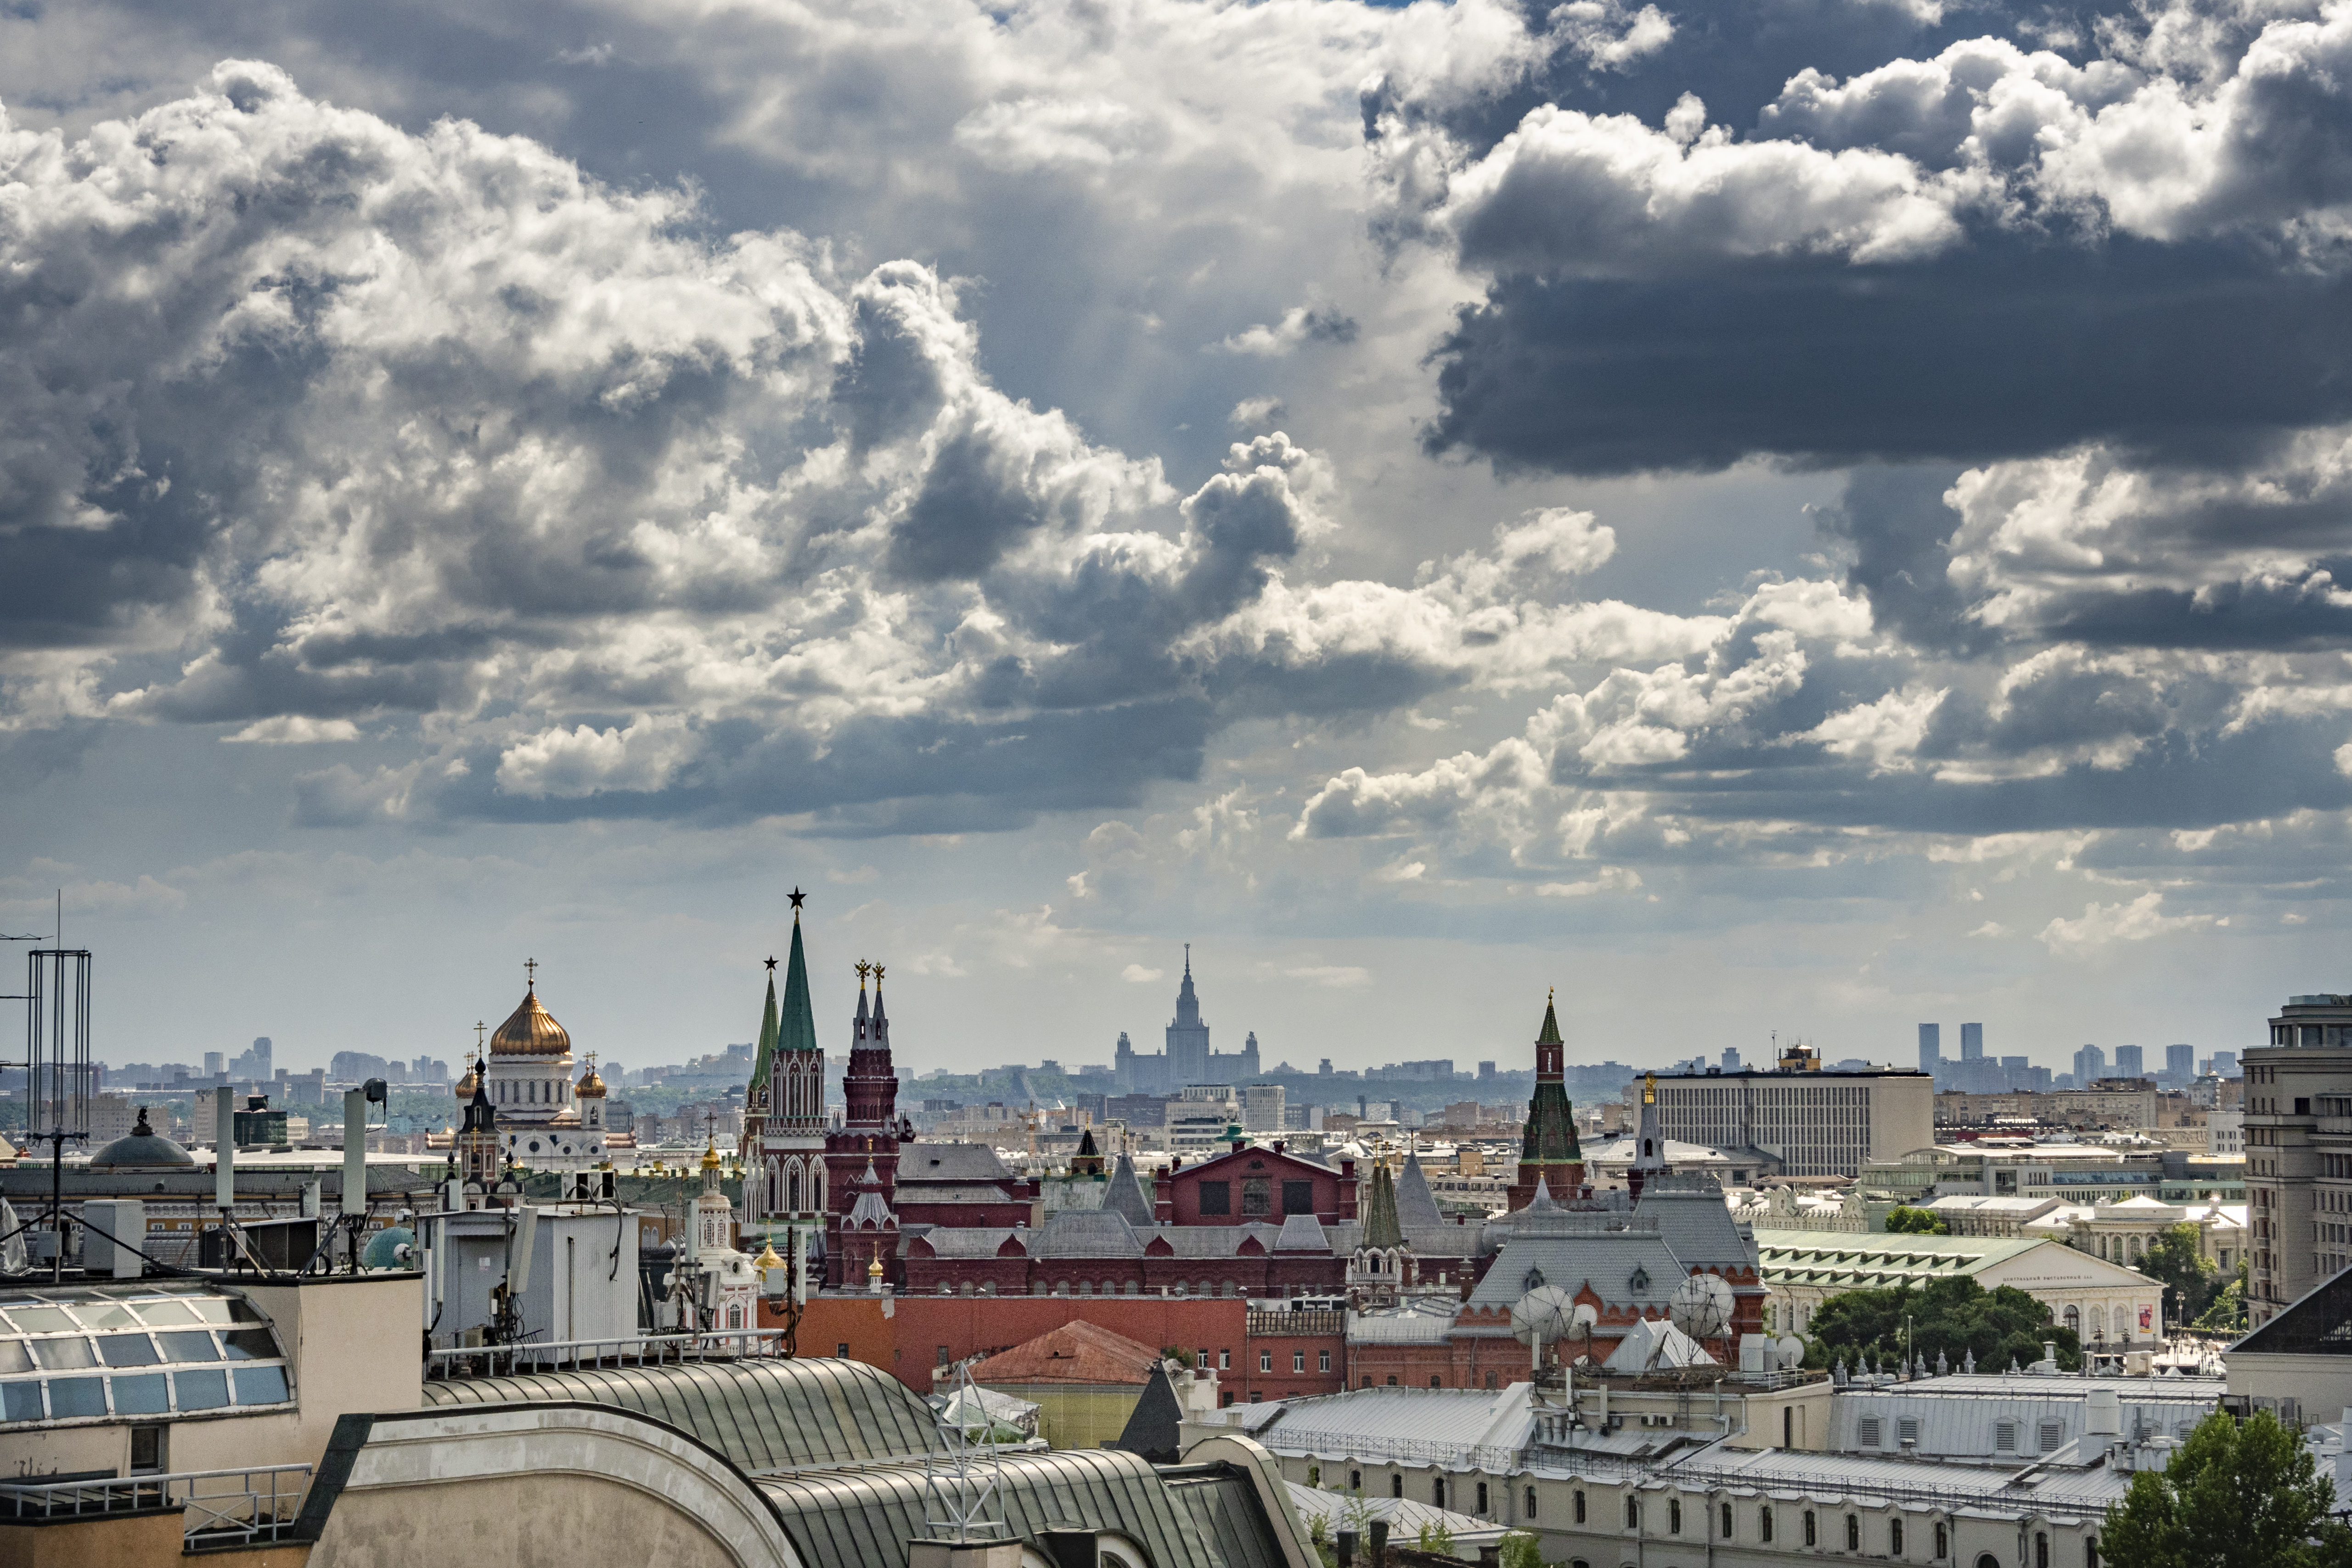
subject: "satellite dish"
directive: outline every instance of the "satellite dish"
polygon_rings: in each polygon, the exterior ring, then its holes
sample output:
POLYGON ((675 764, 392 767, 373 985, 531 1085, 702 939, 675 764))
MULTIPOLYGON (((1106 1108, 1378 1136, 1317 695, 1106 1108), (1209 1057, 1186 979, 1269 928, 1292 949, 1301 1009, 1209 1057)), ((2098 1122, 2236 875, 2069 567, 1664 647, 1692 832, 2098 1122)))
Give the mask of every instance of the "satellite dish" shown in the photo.
POLYGON ((1792 1336, 1787 1336, 1779 1340, 1776 1345, 1783 1370, 1794 1368, 1801 1364, 1805 1352, 1803 1340, 1792 1336))
POLYGON ((1692 1339, 1702 1343, 1721 1337, 1729 1328, 1734 1304, 1733 1291, 1725 1281, 1714 1274, 1696 1273, 1687 1276, 1675 1289, 1669 1301, 1669 1318, 1675 1326, 1692 1339))
POLYGON ((1541 1286, 1524 1294, 1511 1310, 1512 1334, 1521 1343, 1534 1347, 1566 1337, 1572 1330, 1579 1309, 1569 1292, 1558 1286, 1541 1286))

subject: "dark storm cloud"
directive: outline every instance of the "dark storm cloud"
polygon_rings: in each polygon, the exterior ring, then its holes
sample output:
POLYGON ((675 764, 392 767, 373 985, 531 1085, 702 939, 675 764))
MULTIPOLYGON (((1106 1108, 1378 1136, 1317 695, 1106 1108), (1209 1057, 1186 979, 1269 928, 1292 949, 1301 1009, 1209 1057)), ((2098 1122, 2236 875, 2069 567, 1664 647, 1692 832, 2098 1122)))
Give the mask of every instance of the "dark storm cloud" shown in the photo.
POLYGON ((2352 416, 2352 279, 2283 267, 2244 244, 2168 246, 2118 239, 2100 247, 1987 235, 1979 245, 1920 264, 1860 267, 1838 260, 1764 260, 1654 279, 1504 276, 1462 315, 1437 351, 1441 411, 1425 437, 1432 451, 1482 454, 1506 467, 1591 474, 1719 468, 1759 455, 1827 465, 2014 457, 2096 440, 2174 460, 2242 461, 2262 455, 2284 433, 2352 416))

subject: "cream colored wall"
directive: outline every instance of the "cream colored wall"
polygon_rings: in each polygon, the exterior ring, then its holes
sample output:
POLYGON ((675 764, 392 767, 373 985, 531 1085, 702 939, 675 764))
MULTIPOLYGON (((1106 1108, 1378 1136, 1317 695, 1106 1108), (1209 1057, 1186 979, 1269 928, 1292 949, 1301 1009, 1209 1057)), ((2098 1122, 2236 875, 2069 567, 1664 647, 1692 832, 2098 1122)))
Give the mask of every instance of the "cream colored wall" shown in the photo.
POLYGON ((1054 1386, 1055 1385, 989 1385, 994 1390, 1040 1406, 1040 1436, 1055 1449, 1098 1448, 1106 1441, 1120 1437, 1142 1394, 1141 1386, 1114 1385, 1054 1386))
POLYGON ((684 1437, 620 1411, 482 1406, 378 1424, 358 1455, 310 1557, 310 1568, 400 1568, 452 1556, 509 1568, 576 1568, 583 1563, 661 1563, 666 1568, 805 1568, 774 1517, 730 1468, 684 1437))
MULTIPOLYGON (((312 1461, 300 1458, 299 1418, 290 1411, 257 1416, 230 1416, 173 1420, 166 1425, 165 1467, 174 1470, 217 1469, 312 1461)), ((31 1476, 93 1471, 128 1474, 130 1422, 41 1429, 13 1429, 0 1435, 0 1474, 31 1476)))
MULTIPOLYGON (((289 1442, 232 1461, 240 1464, 318 1462, 341 1414, 406 1412, 422 1405, 421 1277, 404 1273, 312 1280, 298 1285, 252 1285, 247 1290, 255 1305, 272 1318, 288 1355, 299 1406, 299 1422, 289 1442)), ((175 1450, 171 1458, 174 1469, 192 1469, 175 1450)))

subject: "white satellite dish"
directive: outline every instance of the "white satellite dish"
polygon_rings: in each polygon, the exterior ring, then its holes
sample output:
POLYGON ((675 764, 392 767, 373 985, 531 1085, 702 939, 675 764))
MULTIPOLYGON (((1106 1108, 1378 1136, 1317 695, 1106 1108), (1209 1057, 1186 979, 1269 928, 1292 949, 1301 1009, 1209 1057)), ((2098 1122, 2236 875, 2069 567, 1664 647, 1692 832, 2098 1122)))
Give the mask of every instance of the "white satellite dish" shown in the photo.
POLYGON ((1540 1286, 1524 1294, 1511 1310, 1512 1333, 1520 1343, 1534 1347, 1561 1339, 1573 1332, 1579 1312, 1590 1318, 1591 1308, 1580 1308, 1568 1291, 1559 1286, 1540 1286))
POLYGON ((1728 1331, 1735 1304, 1731 1287, 1717 1274, 1695 1273, 1686 1277, 1673 1292, 1668 1309, 1670 1322, 1690 1338, 1702 1343, 1719 1338, 1728 1331))
POLYGON ((1782 1369, 1794 1369, 1801 1364, 1805 1352, 1804 1341, 1793 1336, 1784 1336, 1776 1343, 1780 1357, 1780 1364, 1782 1369))

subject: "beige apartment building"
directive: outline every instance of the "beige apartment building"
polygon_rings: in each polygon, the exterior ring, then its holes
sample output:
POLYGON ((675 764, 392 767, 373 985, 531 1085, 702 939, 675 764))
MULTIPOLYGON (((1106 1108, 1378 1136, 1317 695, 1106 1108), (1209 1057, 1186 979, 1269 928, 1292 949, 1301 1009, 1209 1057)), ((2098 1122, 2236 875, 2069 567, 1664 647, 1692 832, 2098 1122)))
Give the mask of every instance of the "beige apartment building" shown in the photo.
POLYGON ((1662 1077, 1656 1080, 1659 1130, 1665 1138, 1734 1152, 1754 1149, 1777 1158, 1786 1176, 1854 1176, 1869 1160, 1891 1160, 1933 1143, 1934 1088, 1932 1075, 1910 1070, 1822 1071, 1816 1056, 1799 1048, 1774 1068, 1662 1077))
POLYGON ((2352 1264, 2352 996, 2323 993, 2292 996, 2269 1025, 2269 1044, 2243 1052, 2243 1134, 2248 1191, 2248 1303, 2251 1326, 2259 1328, 2317 1284, 2352 1264))

